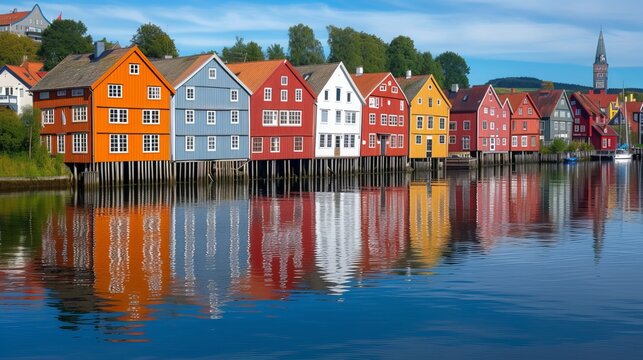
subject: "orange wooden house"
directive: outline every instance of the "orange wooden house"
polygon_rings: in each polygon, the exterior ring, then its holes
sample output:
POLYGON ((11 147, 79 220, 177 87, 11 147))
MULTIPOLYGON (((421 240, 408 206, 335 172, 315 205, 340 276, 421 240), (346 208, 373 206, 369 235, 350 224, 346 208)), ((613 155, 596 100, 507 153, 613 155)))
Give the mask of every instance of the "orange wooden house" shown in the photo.
POLYGON ((34 106, 42 111, 42 121, 41 140, 53 154, 64 154, 64 161, 71 166, 81 165, 81 169, 88 168, 87 164, 113 162, 170 161, 170 101, 175 90, 137 47, 104 50, 98 42, 94 54, 69 55, 45 76, 32 90, 34 97, 34 106))

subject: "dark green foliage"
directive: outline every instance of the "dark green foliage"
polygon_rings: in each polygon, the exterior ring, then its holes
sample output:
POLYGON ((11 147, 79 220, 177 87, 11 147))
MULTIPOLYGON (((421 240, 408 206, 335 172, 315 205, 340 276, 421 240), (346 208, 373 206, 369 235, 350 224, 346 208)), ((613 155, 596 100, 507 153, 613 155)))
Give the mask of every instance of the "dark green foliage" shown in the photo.
POLYGON ((4 108, 0 108, 0 152, 11 153, 16 153, 22 150, 27 134, 25 127, 16 113, 11 110, 4 108))
POLYGON ((223 48, 221 57, 225 63, 232 63, 264 60, 264 56, 260 46, 255 42, 250 42, 246 44, 243 38, 237 36, 235 43, 231 48, 225 47, 223 48))
POLYGON ((0 67, 6 64, 13 65, 21 65, 26 55, 28 60, 37 60, 37 55, 40 45, 36 42, 28 37, 22 36, 8 32, 0 32, 0 67))
POLYGON ((247 55, 246 61, 258 61, 265 60, 263 52, 261 46, 257 43, 253 41, 251 41, 246 45, 246 49, 247 55))
POLYGON ((373 35, 362 32, 358 32, 349 27, 343 28, 332 26, 327 27, 329 35, 328 42, 330 49, 329 62, 337 62, 342 61, 350 72, 354 72, 358 66, 362 66, 365 72, 379 72, 386 71, 387 65, 387 44, 377 37, 373 35))
POLYGON ((140 26, 137 30, 136 34, 131 38, 131 44, 138 46, 141 51, 148 57, 153 58, 162 58, 167 55, 175 57, 179 55, 173 39, 158 26, 152 23, 148 23, 140 26))
POLYGON ((551 153, 561 153, 565 151, 567 149, 568 145, 566 141, 564 139, 560 138, 555 138, 549 146, 550 148, 551 153))
POLYGON ((418 70, 417 74, 432 74, 440 87, 445 88, 444 78, 444 74, 440 64, 434 60, 432 54, 427 51, 419 54, 419 59, 418 70))
POLYGON ((360 32, 359 36, 360 42, 360 48, 363 60, 364 72, 381 72, 386 71, 387 59, 386 53, 387 45, 384 41, 377 36, 360 32))
POLYGON ((279 44, 274 44, 270 45, 267 49, 267 59, 272 60, 281 59, 285 59, 286 57, 285 51, 283 47, 279 44))
POLYGON ((51 24, 43 33, 41 46, 38 52, 39 56, 44 59, 45 69, 50 70, 54 67, 67 56, 71 54, 78 54, 91 53, 93 50, 93 44, 91 35, 86 34, 87 30, 86 26, 80 21, 68 20, 54 20, 51 24))
POLYGON ((322 45, 320 41, 316 39, 312 28, 303 24, 299 24, 289 28, 289 59, 292 64, 296 66, 303 65, 319 64, 324 63, 325 58, 322 45))
POLYGON ((412 39, 406 36, 398 36, 392 40, 387 49, 388 69, 395 77, 404 76, 407 70, 411 70, 413 74, 419 74, 419 54, 415 47, 412 39))
POLYGON ((436 60, 440 65, 444 74, 444 81, 446 86, 449 87, 453 84, 459 84, 461 88, 467 88, 470 86, 468 76, 470 69, 464 58, 454 52, 448 51, 439 55, 436 60))

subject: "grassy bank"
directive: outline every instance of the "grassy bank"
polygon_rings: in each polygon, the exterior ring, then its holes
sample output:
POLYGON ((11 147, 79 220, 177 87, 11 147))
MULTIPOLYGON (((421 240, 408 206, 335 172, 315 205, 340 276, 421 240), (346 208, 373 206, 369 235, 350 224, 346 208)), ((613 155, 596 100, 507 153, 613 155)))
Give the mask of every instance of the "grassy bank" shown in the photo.
POLYGON ((30 159, 28 153, 18 153, 14 154, 0 153, 0 178, 7 177, 17 177, 30 178, 54 176, 70 175, 70 171, 59 158, 52 158, 47 154, 37 150, 30 159))

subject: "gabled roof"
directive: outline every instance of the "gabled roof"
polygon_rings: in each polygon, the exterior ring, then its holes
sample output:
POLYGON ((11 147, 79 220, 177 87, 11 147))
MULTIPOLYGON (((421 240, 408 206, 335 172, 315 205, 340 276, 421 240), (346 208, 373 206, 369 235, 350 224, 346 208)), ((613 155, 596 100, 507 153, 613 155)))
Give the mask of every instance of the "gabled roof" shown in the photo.
POLYGON ((416 75, 409 77, 399 77, 395 79, 404 92, 409 101, 412 101, 417 95, 423 87, 423 86, 429 82, 434 82, 434 88, 436 88, 440 95, 445 101, 450 108, 451 104, 448 98, 440 87, 435 80, 432 74, 427 75, 416 75))
POLYGON ((451 112, 477 112, 483 99, 485 97, 488 90, 491 85, 479 85, 464 89, 460 89, 456 92, 449 92, 449 99, 452 105, 451 112))
POLYGON ((636 102, 632 101, 628 102, 622 104, 620 108, 616 113, 610 120, 610 125, 617 125, 622 123, 624 119, 621 115, 623 111, 626 111, 626 119, 631 123, 638 123, 640 119, 635 119, 634 114, 638 113, 643 111, 643 102, 636 102))
POLYGON ((604 91, 596 92, 590 90, 589 94, 584 94, 588 100, 592 102, 599 108, 609 108, 610 103, 614 102, 614 103, 618 102, 618 94, 609 94, 604 91))
POLYGON ((10 65, 6 65, 2 68, 0 68, 0 73, 6 69, 11 73, 27 87, 31 88, 39 82, 42 78, 44 72, 40 71, 44 64, 40 62, 30 62, 26 61, 20 66, 10 65))
POLYGON ((362 103, 366 103, 359 89, 351 77, 351 76, 342 62, 337 63, 321 64, 315 65, 297 66, 295 68, 318 96, 334 74, 337 68, 340 68, 345 75, 356 94, 362 103))
POLYGON ((271 60, 250 62, 227 64, 228 69, 254 94, 270 77, 277 69, 279 66, 284 65, 296 76, 300 78, 302 84, 308 93, 309 92, 315 99, 317 96, 316 94, 295 68, 286 59, 282 59, 278 60, 271 60))
POLYGON ((616 133, 616 131, 606 124, 605 125, 597 124, 593 124, 592 126, 596 132, 602 136, 611 136, 618 137, 618 133, 616 133))
POLYGON ((596 104, 594 104, 591 100, 587 98, 587 95, 579 92, 574 92, 569 98, 573 97, 583 109, 591 115, 603 116, 605 115, 596 104))
POLYGON ((542 90, 531 92, 530 93, 531 96, 542 117, 551 117, 551 115, 557 106, 558 102, 561 97, 567 101, 566 96, 565 90, 559 90, 542 90))
POLYGON ((539 118, 540 118, 540 113, 531 96, 526 92, 521 92, 517 93, 511 93, 498 95, 501 101, 501 102, 508 101, 510 105, 511 112, 513 113, 514 109, 518 108, 526 97, 528 99, 539 118))
POLYGON ((7 14, 0 14, 0 25, 10 25, 17 22, 21 20, 31 13, 31 11, 22 11, 18 12, 15 12, 7 14))
POLYGON ((31 91, 53 90, 66 88, 95 87, 125 60, 132 53, 138 53, 143 62, 151 69, 169 90, 174 95, 175 89, 138 48, 136 45, 128 48, 114 48, 104 51, 98 59, 94 59, 94 54, 84 54, 70 55, 65 58, 40 81, 31 91))
MULTIPOLYGON (((352 74, 351 73, 351 77, 354 82, 364 98, 367 98, 389 75, 395 81, 398 87, 401 88, 397 81, 390 72, 383 72, 381 73, 365 73, 360 75, 352 74)), ((409 100, 403 90, 401 95, 403 95, 408 105, 409 100)))

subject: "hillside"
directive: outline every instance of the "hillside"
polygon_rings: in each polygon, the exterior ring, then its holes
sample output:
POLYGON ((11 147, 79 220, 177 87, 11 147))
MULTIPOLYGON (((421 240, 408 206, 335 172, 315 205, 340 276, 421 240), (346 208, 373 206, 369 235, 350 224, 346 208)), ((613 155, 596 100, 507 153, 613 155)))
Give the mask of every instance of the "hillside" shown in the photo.
MULTIPOLYGON (((492 85, 496 88, 516 89, 525 90, 534 90, 542 88, 543 80, 531 77, 507 77, 503 78, 499 78, 490 80, 486 83, 492 85)), ((555 89, 564 89, 573 92, 577 91, 586 92, 591 89, 591 87, 573 84, 562 83, 556 82, 552 82, 555 89)), ((627 88, 625 92, 630 92, 643 93, 643 89, 637 88, 627 88)), ((608 90, 608 93, 620 93, 622 89, 613 88, 608 90)))

